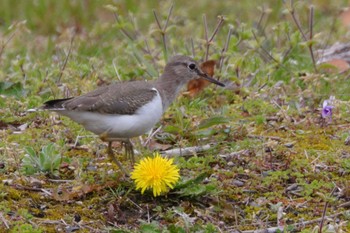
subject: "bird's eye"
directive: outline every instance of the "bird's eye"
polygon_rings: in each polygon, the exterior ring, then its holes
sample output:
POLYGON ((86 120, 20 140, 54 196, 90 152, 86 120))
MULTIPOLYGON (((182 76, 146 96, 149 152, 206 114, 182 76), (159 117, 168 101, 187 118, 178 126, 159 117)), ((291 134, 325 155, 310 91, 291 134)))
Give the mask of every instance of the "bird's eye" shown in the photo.
POLYGON ((189 64, 188 67, 192 70, 194 70, 196 67, 197 66, 193 63, 189 64))

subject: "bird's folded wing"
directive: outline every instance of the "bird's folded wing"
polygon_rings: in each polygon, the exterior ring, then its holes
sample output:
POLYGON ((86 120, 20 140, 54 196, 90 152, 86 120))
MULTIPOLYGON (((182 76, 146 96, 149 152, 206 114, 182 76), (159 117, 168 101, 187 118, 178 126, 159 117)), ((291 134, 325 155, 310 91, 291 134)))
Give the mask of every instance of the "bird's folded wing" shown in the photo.
POLYGON ((139 108, 153 100, 157 95, 157 91, 147 84, 149 83, 142 82, 143 85, 138 85, 138 82, 128 82, 130 83, 114 84, 100 88, 96 90, 81 96, 67 100, 62 105, 65 110, 86 111, 110 114, 125 114, 127 115, 135 113, 139 108))

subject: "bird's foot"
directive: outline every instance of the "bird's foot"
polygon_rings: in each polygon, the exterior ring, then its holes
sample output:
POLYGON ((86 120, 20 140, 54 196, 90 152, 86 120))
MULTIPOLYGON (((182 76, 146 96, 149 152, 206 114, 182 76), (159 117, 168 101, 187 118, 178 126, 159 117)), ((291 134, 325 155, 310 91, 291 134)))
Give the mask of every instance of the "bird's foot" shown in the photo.
POLYGON ((131 141, 129 140, 131 139, 126 139, 128 140, 123 141, 123 146, 124 144, 126 158, 130 159, 132 162, 133 165, 135 163, 134 152, 133 145, 131 141))

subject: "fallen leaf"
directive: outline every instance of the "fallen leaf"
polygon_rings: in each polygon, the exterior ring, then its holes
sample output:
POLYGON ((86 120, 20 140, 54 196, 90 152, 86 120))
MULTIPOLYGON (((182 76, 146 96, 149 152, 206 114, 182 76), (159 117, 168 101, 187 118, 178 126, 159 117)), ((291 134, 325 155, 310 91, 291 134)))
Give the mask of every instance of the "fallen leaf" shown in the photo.
POLYGON ((345 60, 341 59, 331 59, 333 60, 329 60, 321 64, 321 67, 325 72, 330 73, 340 73, 344 72, 350 68, 350 67, 349 63, 345 60))
POLYGON ((350 8, 346 8, 340 15, 340 19, 343 25, 344 26, 349 27, 350 25, 350 8))
POLYGON ((169 149, 174 145, 168 144, 159 143, 153 140, 151 140, 149 146, 150 150, 164 151, 165 150, 169 149))
MULTIPOLYGON (((187 86, 187 94, 191 97, 193 97, 203 90, 204 88, 210 84, 211 83, 203 78, 198 78, 200 79, 192 80, 190 81, 187 86)), ((210 76, 213 77, 215 69, 216 61, 214 60, 209 60, 200 64, 200 68, 206 73, 210 76)))
POLYGON ((52 196, 54 200, 59 201, 69 201, 83 198, 86 195, 93 192, 98 192, 104 189, 114 187, 116 186, 121 182, 117 181, 109 181, 104 184, 82 184, 77 186, 71 187, 60 186, 60 187, 53 189, 53 191, 52 196))

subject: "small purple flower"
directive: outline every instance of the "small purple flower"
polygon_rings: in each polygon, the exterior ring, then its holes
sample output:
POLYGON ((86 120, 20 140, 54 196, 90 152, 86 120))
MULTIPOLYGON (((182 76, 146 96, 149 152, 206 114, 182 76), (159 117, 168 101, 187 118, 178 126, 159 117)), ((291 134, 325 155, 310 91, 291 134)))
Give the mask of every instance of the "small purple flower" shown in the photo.
POLYGON ((323 106, 322 113, 322 117, 325 118, 331 118, 332 116, 332 112, 333 106, 328 106, 328 105, 324 107, 323 106))
POLYGON ((332 96, 328 99, 330 100, 324 100, 323 104, 322 113, 321 111, 322 118, 326 119, 326 118, 330 120, 331 122, 332 118, 332 108, 333 110, 334 106, 332 106, 332 104, 335 98, 333 97, 335 96, 332 96))

